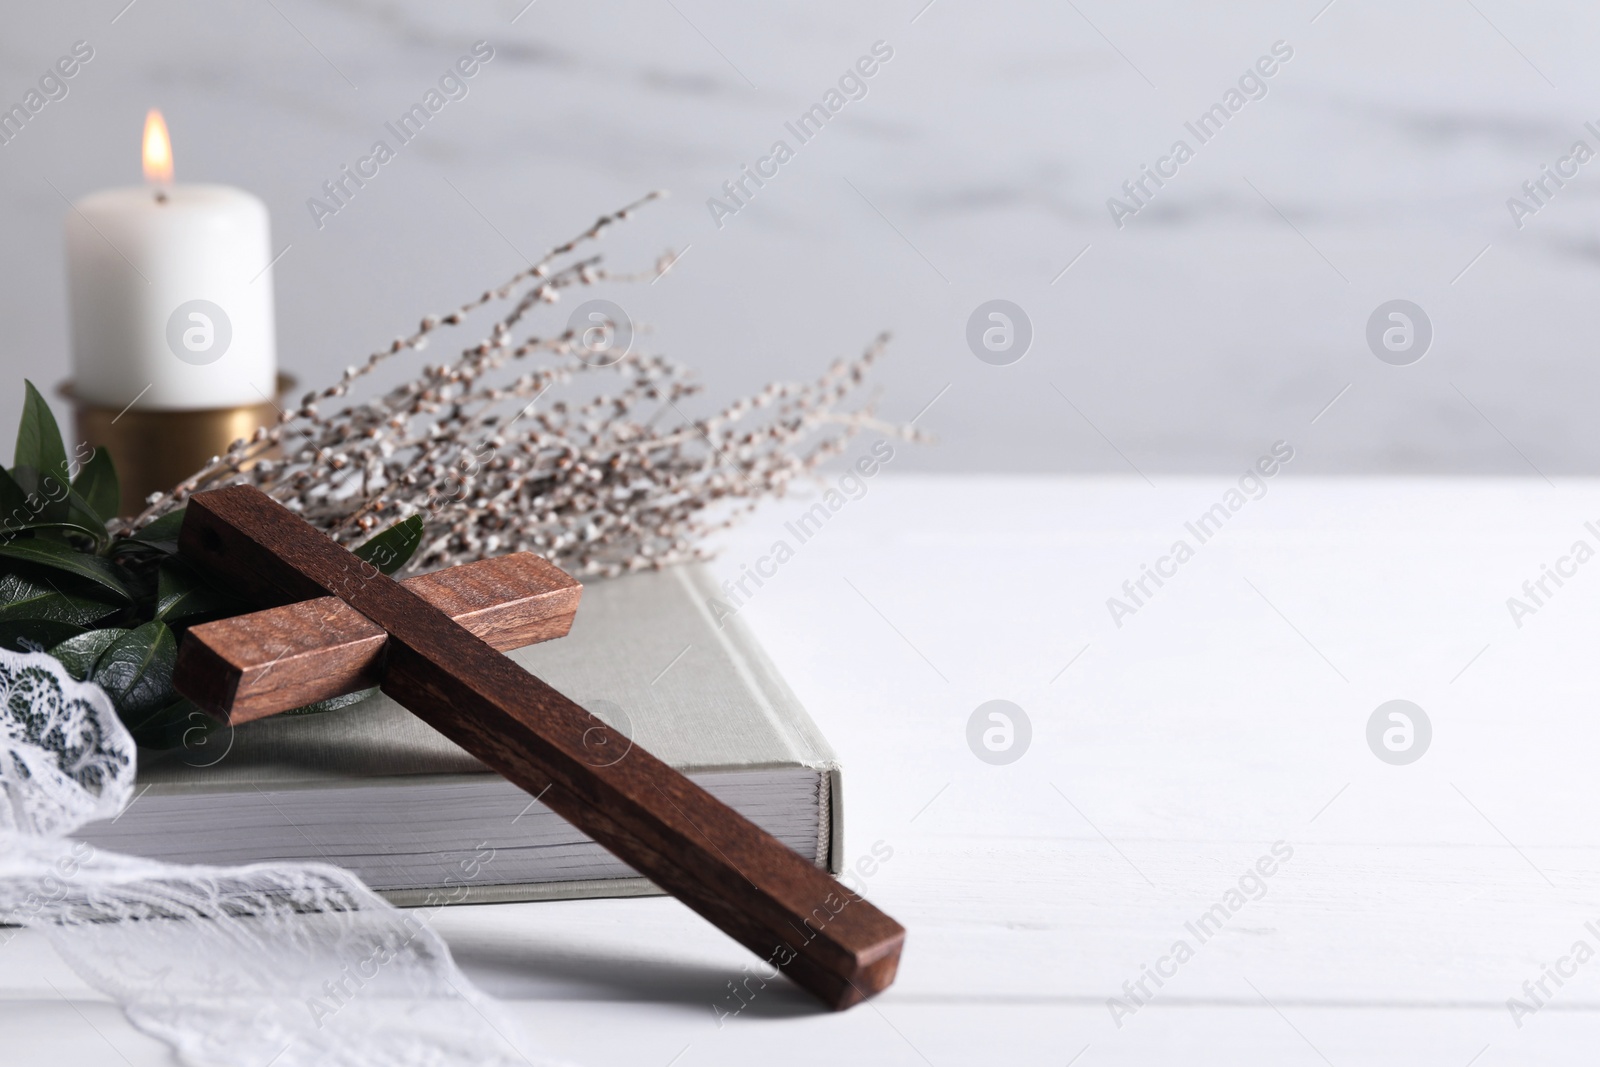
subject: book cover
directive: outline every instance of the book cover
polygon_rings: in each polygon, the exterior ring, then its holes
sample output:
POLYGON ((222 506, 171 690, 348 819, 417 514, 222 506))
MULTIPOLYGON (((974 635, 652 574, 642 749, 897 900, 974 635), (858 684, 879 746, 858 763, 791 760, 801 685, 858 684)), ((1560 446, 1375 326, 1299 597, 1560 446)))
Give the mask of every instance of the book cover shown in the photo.
MULTIPOLYGON (((79 835, 97 846, 177 862, 230 864, 279 860, 322 860, 350 868, 394 903, 475 902, 644 894, 658 891, 601 847, 380 692, 336 712, 307 716, 284 715, 205 735, 204 742, 166 753, 140 753, 139 797, 116 821, 90 825, 79 835)), ((714 619, 706 602, 718 592, 703 568, 693 565, 587 582, 570 636, 511 652, 512 658, 621 732, 615 759, 626 759, 630 740, 680 770, 804 856, 837 874, 842 826, 840 767, 828 745, 740 619, 714 619)))

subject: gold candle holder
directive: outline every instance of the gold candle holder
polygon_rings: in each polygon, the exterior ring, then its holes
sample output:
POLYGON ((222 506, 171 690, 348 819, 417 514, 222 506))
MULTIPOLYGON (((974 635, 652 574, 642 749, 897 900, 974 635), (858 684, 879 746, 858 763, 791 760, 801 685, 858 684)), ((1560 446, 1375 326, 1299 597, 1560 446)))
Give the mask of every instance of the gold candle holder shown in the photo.
MULTIPOLYGON (((69 382, 62 385, 59 392, 74 404, 77 439, 95 448, 105 448, 111 456, 119 478, 122 514, 128 516, 138 515, 150 493, 167 491, 226 451, 236 439, 251 437, 259 427, 275 424, 281 409, 272 401, 214 409, 178 410, 115 409, 78 401, 69 382)), ((290 376, 279 373, 276 384, 279 398, 293 390, 297 382, 290 376)))

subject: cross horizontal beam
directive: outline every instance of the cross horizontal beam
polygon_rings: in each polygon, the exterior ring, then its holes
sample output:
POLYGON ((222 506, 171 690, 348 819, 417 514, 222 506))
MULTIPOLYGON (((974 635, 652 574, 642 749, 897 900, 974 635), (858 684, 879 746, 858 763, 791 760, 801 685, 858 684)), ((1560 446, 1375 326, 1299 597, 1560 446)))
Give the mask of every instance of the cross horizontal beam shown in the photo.
MULTIPOLYGON (((327 596, 190 627, 175 668, 176 685, 201 707, 226 722, 239 724, 380 685, 386 633, 337 597, 327 596)), ((479 561, 408 579, 402 584, 500 652, 567 635, 583 589, 578 581, 537 555, 520 553, 479 561)))

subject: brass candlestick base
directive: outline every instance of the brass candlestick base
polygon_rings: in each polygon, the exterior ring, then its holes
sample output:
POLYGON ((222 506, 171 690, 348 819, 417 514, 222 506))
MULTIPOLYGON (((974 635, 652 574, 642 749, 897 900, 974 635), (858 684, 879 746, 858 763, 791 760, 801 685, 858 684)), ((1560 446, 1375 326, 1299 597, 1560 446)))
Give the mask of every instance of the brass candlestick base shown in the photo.
MULTIPOLYGON (((280 409, 271 401, 225 408, 189 410, 120 410, 77 401, 68 382, 61 386, 60 393, 74 402, 77 439, 97 448, 105 448, 110 453, 119 477, 122 515, 134 516, 144 509, 149 494, 168 490, 226 451, 236 439, 251 437, 258 427, 276 423, 280 409)), ((293 390, 296 383, 291 376, 279 374, 276 382, 279 397, 293 390)))

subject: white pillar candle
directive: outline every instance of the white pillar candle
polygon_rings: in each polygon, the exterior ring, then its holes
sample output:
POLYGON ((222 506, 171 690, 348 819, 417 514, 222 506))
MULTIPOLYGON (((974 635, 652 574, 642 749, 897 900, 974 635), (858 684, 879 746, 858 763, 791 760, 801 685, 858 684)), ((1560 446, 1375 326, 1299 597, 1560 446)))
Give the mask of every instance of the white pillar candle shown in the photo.
POLYGON ((245 191, 221 185, 171 185, 171 152, 158 111, 147 117, 145 144, 146 186, 98 191, 77 201, 65 219, 72 333, 74 394, 80 402, 118 408, 133 404, 140 410, 190 410, 257 404, 275 395, 276 363, 269 218, 265 203, 245 191))

